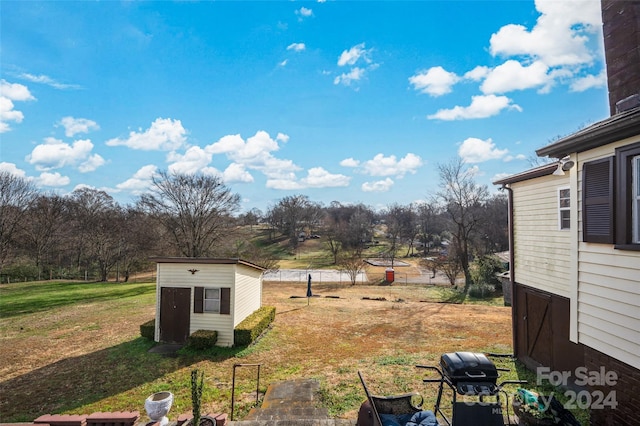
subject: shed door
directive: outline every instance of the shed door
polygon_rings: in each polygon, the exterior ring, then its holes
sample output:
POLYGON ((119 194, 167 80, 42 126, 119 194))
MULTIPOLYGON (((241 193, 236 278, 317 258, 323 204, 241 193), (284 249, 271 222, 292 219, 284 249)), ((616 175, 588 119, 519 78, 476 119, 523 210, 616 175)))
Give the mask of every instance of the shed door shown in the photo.
POLYGON ((191 288, 183 288, 161 287, 160 318, 160 341, 171 343, 185 343, 189 335, 190 323, 191 288))
POLYGON ((553 349, 552 345, 553 335, 551 324, 551 315, 552 299, 550 295, 544 294, 529 288, 518 286, 519 291, 516 308, 517 330, 519 335, 516 341, 518 358, 531 367, 538 365, 549 366, 553 366, 553 349))

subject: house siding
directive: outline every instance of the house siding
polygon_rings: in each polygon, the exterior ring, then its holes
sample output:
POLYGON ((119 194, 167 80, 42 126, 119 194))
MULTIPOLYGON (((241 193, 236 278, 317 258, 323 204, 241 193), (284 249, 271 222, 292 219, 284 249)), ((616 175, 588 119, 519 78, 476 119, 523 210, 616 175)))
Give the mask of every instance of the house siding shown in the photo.
MULTIPOLYGON (((570 257, 571 231, 559 229, 558 206, 558 189, 569 187, 569 178, 551 175, 512 184, 513 192, 514 236, 517 243, 515 249, 515 271, 518 282, 545 291, 565 297, 570 297, 570 257)), ((573 206, 575 197, 572 192, 571 201, 573 206)))
POLYGON ((233 311, 233 327, 237 326, 239 323, 256 310, 260 308, 262 299, 262 271, 260 271, 237 264, 235 292, 236 303, 232 306, 236 307, 233 311))
MULTIPOLYGON (((640 368, 640 320, 640 252, 615 249, 614 245, 582 242, 581 204, 582 196, 581 192, 578 198, 578 218, 580 222, 578 244, 578 266, 577 318, 578 341, 604 354, 617 359, 635 368, 640 368)), ((584 163, 615 155, 616 148, 640 141, 640 135, 578 154, 578 187, 580 192, 582 186, 582 167, 584 163)))

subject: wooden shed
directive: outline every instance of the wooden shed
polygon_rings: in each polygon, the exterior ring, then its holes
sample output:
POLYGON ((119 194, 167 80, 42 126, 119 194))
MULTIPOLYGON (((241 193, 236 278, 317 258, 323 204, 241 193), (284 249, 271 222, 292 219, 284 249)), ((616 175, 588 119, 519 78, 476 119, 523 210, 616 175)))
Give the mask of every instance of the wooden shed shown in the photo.
POLYGON ((222 346, 234 346, 234 329, 238 324, 262 305, 262 283, 264 268, 237 258, 195 258, 159 257, 150 259, 157 263, 155 341, 171 343, 185 343, 189 335, 198 330, 215 330, 218 334, 217 345, 222 346))

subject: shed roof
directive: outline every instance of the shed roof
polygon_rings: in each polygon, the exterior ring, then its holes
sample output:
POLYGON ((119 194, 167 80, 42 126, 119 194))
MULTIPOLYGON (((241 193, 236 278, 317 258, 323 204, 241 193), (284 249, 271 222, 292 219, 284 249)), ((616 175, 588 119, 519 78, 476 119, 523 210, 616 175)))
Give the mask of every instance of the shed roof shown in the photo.
POLYGON ((495 181, 494 180, 493 184, 498 185, 509 184, 519 182, 552 174, 558 168, 558 162, 547 164, 540 166, 512 175, 506 177, 495 181))
POLYGON ((198 258, 180 257, 153 257, 149 259, 158 263, 185 263, 208 264, 239 264, 257 269, 263 271, 267 269, 260 266, 250 262, 243 260, 239 258, 214 258, 202 257, 198 258))

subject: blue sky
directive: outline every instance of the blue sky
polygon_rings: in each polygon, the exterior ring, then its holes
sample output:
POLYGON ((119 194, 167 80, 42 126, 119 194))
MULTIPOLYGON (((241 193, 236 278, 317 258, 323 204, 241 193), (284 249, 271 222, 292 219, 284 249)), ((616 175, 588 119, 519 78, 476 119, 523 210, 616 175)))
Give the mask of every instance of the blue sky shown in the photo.
POLYGON ((608 109, 599 1, 377 1, 263 2, 9 1, 0 1, 0 168, 33 181, 41 191, 65 194, 84 186, 105 190, 122 204, 133 203, 159 170, 218 174, 242 200, 242 211, 256 207, 264 211, 285 196, 303 194, 318 202, 364 203, 376 208, 427 200, 438 190, 438 166, 460 157, 475 171, 477 182, 490 185, 494 179, 530 168, 535 149, 608 116, 608 109))

